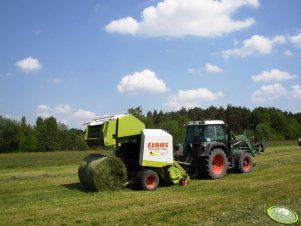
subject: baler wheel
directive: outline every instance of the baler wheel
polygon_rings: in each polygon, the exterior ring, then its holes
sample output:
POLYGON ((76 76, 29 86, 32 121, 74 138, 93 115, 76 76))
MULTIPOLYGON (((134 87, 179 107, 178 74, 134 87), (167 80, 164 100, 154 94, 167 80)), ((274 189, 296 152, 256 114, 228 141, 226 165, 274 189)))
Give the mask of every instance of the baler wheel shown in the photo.
POLYGON ((190 181, 189 180, 188 178, 183 178, 185 177, 181 178, 180 183, 180 185, 185 187, 189 186, 190 181))
POLYGON ((145 169, 141 171, 140 172, 137 177, 138 177, 137 180, 139 186, 144 190, 152 191, 157 189, 157 188, 159 184, 159 178, 158 174, 154 171, 149 169, 145 169))

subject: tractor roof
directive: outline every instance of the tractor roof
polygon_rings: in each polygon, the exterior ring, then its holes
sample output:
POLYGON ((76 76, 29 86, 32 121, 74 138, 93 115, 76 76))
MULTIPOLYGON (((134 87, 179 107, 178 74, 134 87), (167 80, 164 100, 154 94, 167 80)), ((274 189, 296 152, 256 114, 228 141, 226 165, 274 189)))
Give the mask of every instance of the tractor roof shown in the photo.
POLYGON ((223 125, 225 124, 224 121, 220 120, 204 120, 202 121, 190 121, 186 123, 186 126, 201 125, 223 125))

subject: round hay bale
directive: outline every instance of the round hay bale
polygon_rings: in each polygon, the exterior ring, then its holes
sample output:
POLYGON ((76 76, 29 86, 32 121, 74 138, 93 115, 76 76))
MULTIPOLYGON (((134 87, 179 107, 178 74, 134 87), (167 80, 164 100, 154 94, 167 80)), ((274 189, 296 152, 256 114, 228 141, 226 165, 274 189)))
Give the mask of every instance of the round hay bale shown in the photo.
POLYGON ((79 168, 78 172, 79 178, 81 182, 84 187, 90 190, 99 191, 118 190, 122 188, 124 184, 127 180, 127 170, 123 162, 119 158, 113 157, 106 157, 99 155, 88 155, 83 161, 79 168))
POLYGON ((298 141, 298 146, 301 146, 301 138, 299 138, 298 141))
POLYGON ((84 158, 78 169, 78 173, 79 179, 83 187, 90 190, 96 190, 95 185, 94 187, 93 181, 91 175, 92 175, 90 163, 92 162, 104 157, 105 156, 103 156, 99 154, 91 154, 84 158))

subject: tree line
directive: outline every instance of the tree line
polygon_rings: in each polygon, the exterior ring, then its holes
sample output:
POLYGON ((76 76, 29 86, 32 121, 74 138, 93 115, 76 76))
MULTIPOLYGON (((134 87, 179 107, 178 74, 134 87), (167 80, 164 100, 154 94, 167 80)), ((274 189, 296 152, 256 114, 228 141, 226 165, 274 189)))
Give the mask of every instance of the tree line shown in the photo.
POLYGON ((146 128, 160 128, 165 130, 172 134, 175 142, 181 142, 183 139, 185 122, 193 120, 201 120, 212 119, 223 120, 230 128, 234 133, 239 134, 246 131, 249 136, 254 136, 258 140, 264 138, 269 141, 293 140, 301 137, 301 113, 293 113, 284 111, 274 108, 266 108, 260 107, 253 110, 244 107, 228 105, 226 108, 212 106, 206 109, 204 109, 197 107, 189 109, 182 108, 181 110, 168 112, 159 111, 150 111, 145 115, 143 115, 141 107, 133 108, 129 109, 128 112, 134 115, 146 124, 146 128))
POLYGON ((53 117, 46 118, 44 119, 39 116, 36 120, 36 125, 32 126, 28 124, 25 117, 22 117, 21 121, 12 120, 4 117, 0 116, 0 153, 13 152, 24 152, 45 151, 68 150, 84 150, 89 149, 84 140, 84 132, 79 129, 70 129, 65 125, 59 122, 53 117))
MULTIPOLYGON (((144 114, 141 107, 132 108, 128 109, 128 113, 132 114, 144 122, 147 128, 160 128, 165 130, 172 134, 175 143, 179 143, 183 140, 185 123, 192 120, 198 120, 215 119, 222 120, 228 125, 234 133, 238 134, 247 131, 248 135, 253 136, 258 140, 264 138, 269 141, 280 140, 293 140, 301 137, 301 113, 293 113, 284 111, 274 108, 266 108, 260 107, 253 110, 244 107, 228 105, 226 108, 212 106, 206 109, 196 107, 189 109, 182 108, 181 110, 177 111, 166 112, 154 110, 144 114)), ((84 140, 84 131, 72 128, 70 129, 65 125, 57 121, 54 117, 44 118, 38 117, 34 126, 28 124, 25 117, 18 121, 6 118, 0 116, 0 153, 11 152, 49 151, 64 150, 86 150, 88 148, 84 140)))

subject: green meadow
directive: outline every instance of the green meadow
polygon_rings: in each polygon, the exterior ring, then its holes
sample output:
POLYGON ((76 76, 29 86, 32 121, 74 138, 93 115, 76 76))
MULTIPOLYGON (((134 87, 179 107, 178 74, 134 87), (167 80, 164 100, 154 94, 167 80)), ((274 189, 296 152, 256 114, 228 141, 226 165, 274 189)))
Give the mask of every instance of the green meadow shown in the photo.
MULTIPOLYGON (((174 186, 160 187, 154 192, 137 191, 126 188, 120 191, 110 192, 89 192, 84 190, 79 183, 77 173, 78 167, 84 157, 92 153, 106 153, 97 151, 75 152, 24 153, 0 154, 0 225, 122 225, 257 225, 282 225, 275 222, 267 216, 266 211, 270 206, 283 205, 293 209, 301 218, 301 148, 294 144, 281 144, 276 146, 267 147, 265 152, 255 158, 256 166, 250 174, 243 174, 229 173, 221 180, 191 180, 189 187, 174 186)), ((301 225, 300 220, 293 225, 301 225)))

